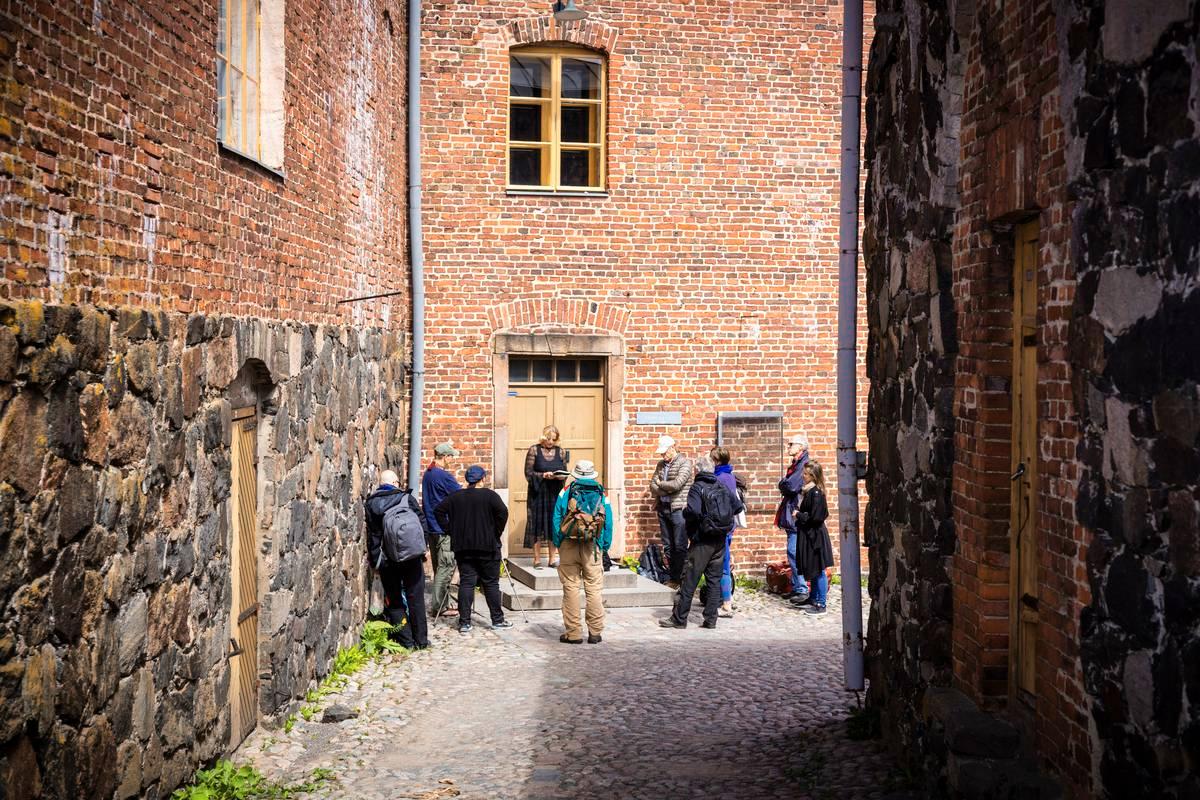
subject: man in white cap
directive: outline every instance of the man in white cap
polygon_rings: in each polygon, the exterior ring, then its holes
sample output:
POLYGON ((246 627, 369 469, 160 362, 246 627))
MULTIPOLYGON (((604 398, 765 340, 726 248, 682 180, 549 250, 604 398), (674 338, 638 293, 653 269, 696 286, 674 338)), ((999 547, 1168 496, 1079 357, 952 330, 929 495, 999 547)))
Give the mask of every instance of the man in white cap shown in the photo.
POLYGON ((605 618, 602 594, 603 585, 602 552, 610 548, 613 528, 611 508, 592 461, 580 460, 571 472, 572 482, 559 493, 554 509, 552 539, 559 551, 560 561, 557 568, 563 592, 562 611, 565 631, 560 637, 561 643, 582 644, 582 631, 580 624, 579 594, 581 581, 586 598, 587 641, 591 644, 600 643, 605 618))
POLYGON ((784 477, 779 481, 778 488, 781 495, 781 501, 776 512, 775 523, 787 536, 787 554, 792 580, 791 591, 783 596, 799 604, 807 600, 809 593, 807 583, 798 569, 796 560, 797 532, 794 521, 805 483, 804 468, 809 460, 807 438, 801 434, 795 434, 788 440, 787 449, 791 462, 784 477))
POLYGON ((651 494, 657 498, 657 512, 664 555, 668 561, 669 576, 668 587, 679 588, 688 546, 688 539, 683 511, 694 476, 693 462, 679 452, 676 441, 669 435, 659 437, 656 453, 660 458, 649 486, 651 494))

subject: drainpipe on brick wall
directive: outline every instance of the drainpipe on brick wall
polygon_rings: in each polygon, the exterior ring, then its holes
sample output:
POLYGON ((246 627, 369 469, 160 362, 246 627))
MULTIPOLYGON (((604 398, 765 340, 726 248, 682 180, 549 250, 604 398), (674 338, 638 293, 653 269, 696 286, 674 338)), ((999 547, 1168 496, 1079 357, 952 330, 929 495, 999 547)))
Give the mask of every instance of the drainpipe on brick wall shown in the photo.
POLYGON ((414 492, 420 486, 424 395, 425 356, 425 299, 422 218, 421 165, 420 139, 421 135, 420 93, 421 73, 421 3, 417 0, 410 0, 408 4, 408 53, 407 100, 408 154, 408 212, 412 302, 412 359, 410 420, 408 458, 408 488, 414 492))
POLYGON ((841 112, 841 146, 837 376, 838 501, 839 516, 845 688, 850 691, 861 691, 864 687, 863 646, 858 484, 861 470, 856 444, 857 312, 860 133, 863 18, 862 0, 847 0, 844 6, 843 43, 843 90, 841 112))

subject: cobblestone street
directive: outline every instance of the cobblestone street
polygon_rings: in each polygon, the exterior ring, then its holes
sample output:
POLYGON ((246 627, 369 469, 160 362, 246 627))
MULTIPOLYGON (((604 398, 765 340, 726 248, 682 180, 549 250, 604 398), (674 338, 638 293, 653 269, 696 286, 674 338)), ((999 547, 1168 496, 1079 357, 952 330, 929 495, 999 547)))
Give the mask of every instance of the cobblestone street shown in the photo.
POLYGON ((259 729, 239 749, 234 761, 252 763, 273 779, 300 780, 318 766, 332 769, 337 778, 317 792, 320 797, 388 799, 457 796, 465 798, 725 798, 883 797, 895 768, 879 741, 851 741, 844 731, 854 697, 841 690, 840 587, 831 587, 830 612, 817 618, 792 609, 776 597, 739 591, 735 617, 720 620, 717 630, 702 630, 695 609, 688 630, 665 630, 656 624, 666 609, 610 609, 603 644, 571 646, 557 642, 562 623, 558 612, 532 612, 526 625, 518 612, 509 612, 514 628, 493 633, 476 613, 476 628, 464 637, 452 625, 435 625, 431 650, 372 665, 355 674, 345 691, 327 700, 359 710, 359 717, 338 723, 298 720, 292 732, 259 729))

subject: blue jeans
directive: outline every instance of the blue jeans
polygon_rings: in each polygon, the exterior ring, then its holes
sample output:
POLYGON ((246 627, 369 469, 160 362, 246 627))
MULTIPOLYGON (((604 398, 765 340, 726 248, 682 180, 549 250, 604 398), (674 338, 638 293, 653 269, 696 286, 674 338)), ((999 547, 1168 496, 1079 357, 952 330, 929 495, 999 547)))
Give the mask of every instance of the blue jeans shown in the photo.
POLYGON ((731 532, 726 535, 724 550, 724 554, 721 583, 721 588, 722 602, 726 603, 731 601, 732 597, 733 583, 731 569, 731 557, 730 550, 733 536, 731 532))
POLYGON ((792 577, 792 591, 795 593, 803 593, 809 590, 808 585, 804 577, 799 573, 796 561, 797 531, 793 529, 785 529, 787 536, 787 556, 792 577))
POLYGON ((812 606, 823 607, 826 605, 828 586, 828 581, 825 570, 821 570, 816 576, 810 576, 808 582, 811 587, 810 602, 812 606))

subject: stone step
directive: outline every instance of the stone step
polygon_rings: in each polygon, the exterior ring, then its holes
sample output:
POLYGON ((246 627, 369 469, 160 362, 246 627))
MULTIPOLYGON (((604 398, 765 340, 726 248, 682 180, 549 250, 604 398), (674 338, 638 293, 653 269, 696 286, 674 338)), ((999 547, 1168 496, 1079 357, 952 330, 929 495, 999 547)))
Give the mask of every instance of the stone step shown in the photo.
MULTIPOLYGON (((626 607, 672 607, 674 600, 675 592, 670 588, 626 571, 637 579, 636 585, 632 586, 613 587, 606 584, 603 591, 604 605, 609 608, 626 607)), ((550 590, 536 590, 526 586, 517 585, 517 595, 514 599, 511 586, 505 580, 501 586, 502 604, 506 609, 517 610, 519 604, 525 611, 562 609, 562 588, 550 590)), ((581 608, 584 604, 583 592, 581 591, 581 608)))
MULTIPOLYGON (((561 583, 556 569, 544 565, 536 569, 532 565, 532 557, 514 557, 507 560, 511 567, 513 577, 518 583, 536 591, 561 591, 561 583)), ((614 565, 612 569, 605 573, 605 588, 632 588, 638 585, 639 576, 634 572, 614 565)))

